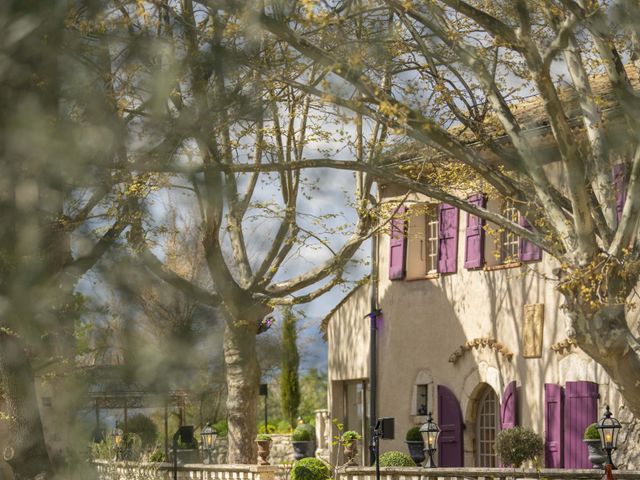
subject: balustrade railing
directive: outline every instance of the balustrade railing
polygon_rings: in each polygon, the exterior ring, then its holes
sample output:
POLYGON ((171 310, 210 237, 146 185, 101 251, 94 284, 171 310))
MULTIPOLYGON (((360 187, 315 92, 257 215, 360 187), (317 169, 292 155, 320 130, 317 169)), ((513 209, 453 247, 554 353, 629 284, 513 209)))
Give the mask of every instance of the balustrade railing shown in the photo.
MULTIPOLYGON (((524 480, 604 480, 604 471, 595 469, 583 470, 548 469, 537 470, 531 469, 485 468, 441 468, 427 469, 418 467, 396 468, 381 468, 381 480, 509 480, 513 479, 524 480)), ((177 480, 287 480, 291 466, 224 465, 185 464, 177 467, 177 480)), ((150 464, 131 462, 118 462, 94 461, 99 480, 173 480, 173 465, 165 463, 150 464)), ((338 470, 335 480, 376 480, 374 467, 349 467, 338 470)), ((616 470, 613 474, 615 480, 640 480, 640 471, 616 470)))

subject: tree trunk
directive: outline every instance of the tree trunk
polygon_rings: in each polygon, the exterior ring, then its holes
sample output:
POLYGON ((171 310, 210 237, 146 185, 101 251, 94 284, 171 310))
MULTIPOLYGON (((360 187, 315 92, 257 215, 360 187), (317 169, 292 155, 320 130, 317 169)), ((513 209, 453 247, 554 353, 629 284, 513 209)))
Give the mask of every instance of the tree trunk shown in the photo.
POLYGON ((227 401, 228 423, 229 430, 228 463, 233 464, 250 464, 255 462, 257 453, 255 445, 258 391, 260 378, 260 368, 258 362, 256 348, 257 322, 228 318, 226 323, 224 337, 224 349, 228 394, 227 401))
POLYGON ((640 418, 640 383, 638 375, 640 371, 640 343, 630 330, 626 318, 625 305, 621 304, 600 306, 594 313, 586 313, 575 308, 569 310, 568 314, 572 320, 577 345, 592 358, 601 365, 618 388, 625 401, 626 405, 635 417, 640 418))
POLYGON ((6 400, 10 436, 8 444, 13 451, 4 451, 5 458, 11 457, 8 461, 12 468, 17 479, 31 479, 42 472, 48 476, 52 475, 53 469, 47 452, 35 389, 33 370, 22 343, 16 336, 0 330, 0 381, 6 400))

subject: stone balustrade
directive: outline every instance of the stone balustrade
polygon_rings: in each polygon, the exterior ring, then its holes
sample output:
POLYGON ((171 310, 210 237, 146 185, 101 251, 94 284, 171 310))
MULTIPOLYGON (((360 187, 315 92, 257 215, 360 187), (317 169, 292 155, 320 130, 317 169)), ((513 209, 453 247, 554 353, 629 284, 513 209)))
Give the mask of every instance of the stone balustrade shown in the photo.
MULTIPOLYGON (((595 469, 583 470, 546 469, 539 470, 529 469, 487 468, 441 468, 427 469, 418 467, 396 468, 381 468, 381 480, 497 480, 501 479, 544 480, 600 480, 604 478, 604 471, 595 469)), ((225 465, 188 464, 177 467, 177 480, 288 480, 289 466, 225 465)), ((173 465, 164 463, 158 464, 147 464, 131 462, 116 462, 96 461, 94 464, 98 471, 100 480, 173 480, 173 465)), ((349 467, 338 470, 334 480, 376 480, 375 467, 349 467)), ((640 471, 616 470, 613 474, 615 480, 640 480, 640 471)))
MULTIPOLYGON (((542 480, 561 480, 565 479, 578 480, 600 480, 604 478, 604 471, 595 469, 584 470, 544 469, 539 470, 531 469, 483 468, 437 468, 429 469, 417 467, 397 468, 387 467, 381 469, 381 480, 486 480, 509 479, 542 480)), ((336 480, 376 480, 375 467, 349 467, 338 472, 336 480)), ((640 471, 616 470, 613 475, 615 480, 640 480, 640 471)))
MULTIPOLYGON (((226 465, 186 464, 177 466, 177 480, 276 480, 276 476, 280 476, 282 468, 272 466, 244 465, 226 465)), ((93 462, 98 474, 98 480, 173 480, 173 465, 168 463, 153 463, 119 462, 99 460, 93 462)))

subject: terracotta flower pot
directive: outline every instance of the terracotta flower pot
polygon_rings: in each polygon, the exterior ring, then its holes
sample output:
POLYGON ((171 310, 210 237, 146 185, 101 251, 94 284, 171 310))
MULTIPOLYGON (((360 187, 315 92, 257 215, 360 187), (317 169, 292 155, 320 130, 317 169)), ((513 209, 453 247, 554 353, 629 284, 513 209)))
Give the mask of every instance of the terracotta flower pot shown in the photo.
POLYGON ((269 453, 270 455, 271 440, 256 440, 258 448, 258 465, 271 465, 268 461, 269 453))
POLYGON ((353 442, 343 445, 344 449, 345 462, 345 466, 358 466, 358 462, 357 462, 356 458, 358 451, 357 445, 357 441, 353 441, 353 442))

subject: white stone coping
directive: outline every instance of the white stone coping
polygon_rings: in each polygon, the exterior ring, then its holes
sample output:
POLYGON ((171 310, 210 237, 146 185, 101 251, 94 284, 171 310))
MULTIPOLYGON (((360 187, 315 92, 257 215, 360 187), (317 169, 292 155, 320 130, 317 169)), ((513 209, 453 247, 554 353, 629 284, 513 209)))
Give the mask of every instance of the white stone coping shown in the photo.
MULTIPOLYGON (((400 467, 380 467, 381 476, 389 478, 394 477, 405 479, 456 478, 472 479, 481 478, 510 478, 533 479, 594 479, 601 480, 604 476, 604 470, 598 469, 527 469, 499 468, 479 468, 471 467, 447 468, 400 467)), ((361 476, 370 478, 375 476, 375 467, 348 467, 340 470, 339 476, 347 476, 351 479, 361 476)), ((635 479, 640 480, 640 470, 613 470, 614 479, 635 479)))

